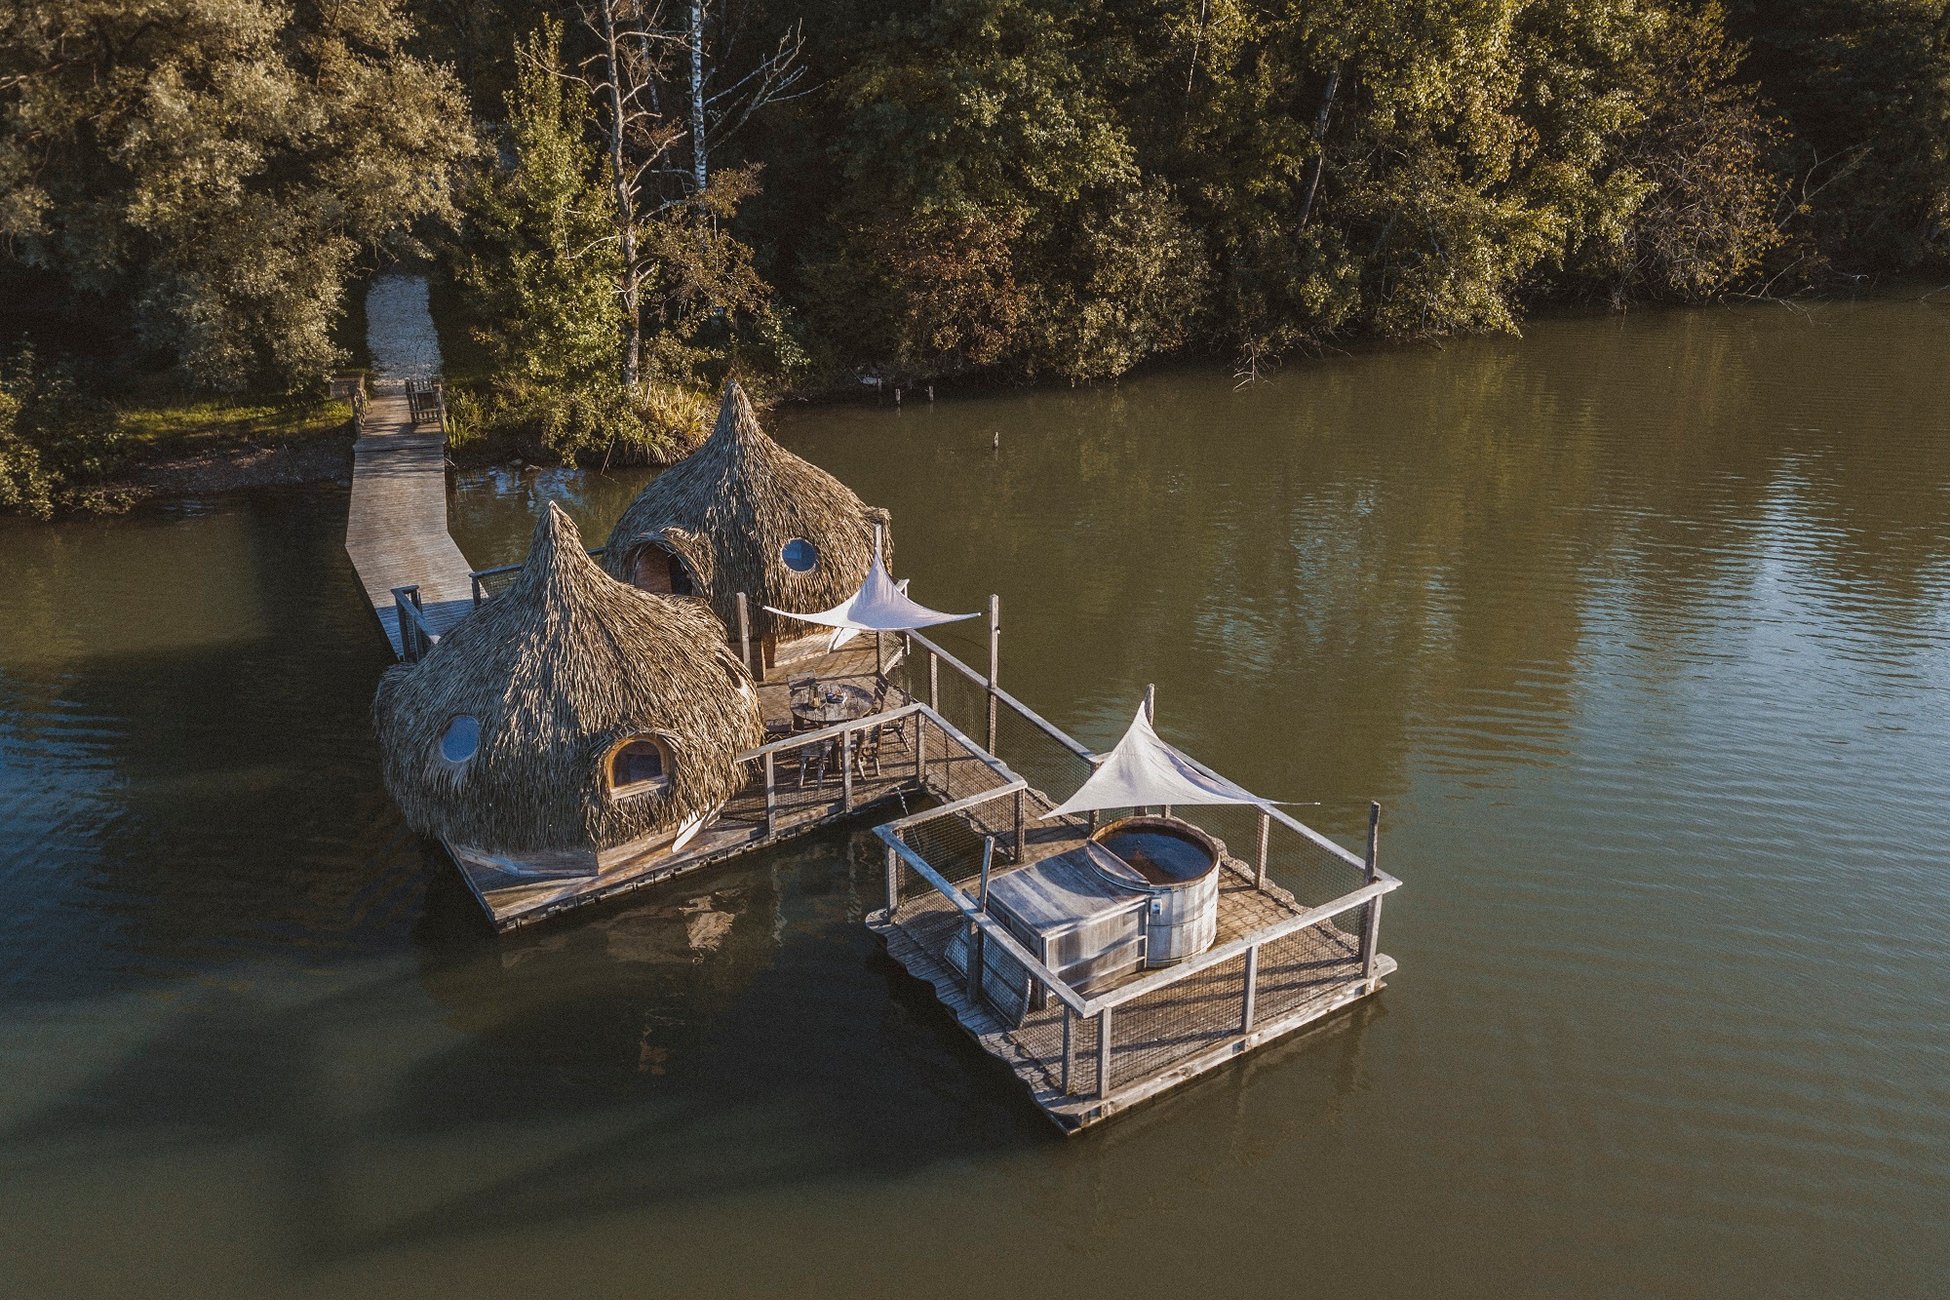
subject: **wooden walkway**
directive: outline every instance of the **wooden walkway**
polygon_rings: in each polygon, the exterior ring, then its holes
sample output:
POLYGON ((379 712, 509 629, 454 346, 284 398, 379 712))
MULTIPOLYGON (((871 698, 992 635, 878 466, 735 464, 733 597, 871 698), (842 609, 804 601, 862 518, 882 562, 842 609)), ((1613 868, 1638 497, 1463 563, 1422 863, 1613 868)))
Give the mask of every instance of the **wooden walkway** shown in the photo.
POLYGON ((417 585, 426 629, 436 637, 473 609, 470 566, 448 532, 446 464, 443 433, 414 423, 403 381, 381 379, 367 404, 361 435, 354 445, 353 476, 345 545, 372 606, 397 655, 404 655, 393 589, 417 585))

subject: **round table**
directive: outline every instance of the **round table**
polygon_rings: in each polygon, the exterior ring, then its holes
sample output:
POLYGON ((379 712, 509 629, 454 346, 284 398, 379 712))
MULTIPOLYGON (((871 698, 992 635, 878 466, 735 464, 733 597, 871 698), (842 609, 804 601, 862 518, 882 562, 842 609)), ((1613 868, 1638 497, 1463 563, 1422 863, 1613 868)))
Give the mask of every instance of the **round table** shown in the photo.
POLYGON ((874 712, 875 704, 873 692, 863 686, 842 682, 820 682, 811 695, 791 699, 790 708, 795 719, 816 729, 862 719, 874 712))

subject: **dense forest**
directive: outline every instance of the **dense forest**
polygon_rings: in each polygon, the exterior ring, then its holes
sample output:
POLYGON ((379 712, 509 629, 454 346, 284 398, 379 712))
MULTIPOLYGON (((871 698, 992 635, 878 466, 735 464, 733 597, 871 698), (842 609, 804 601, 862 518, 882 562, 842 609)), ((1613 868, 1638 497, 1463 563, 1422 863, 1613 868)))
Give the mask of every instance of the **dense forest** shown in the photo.
POLYGON ((0 10, 0 505, 44 511, 115 455, 111 407, 143 391, 241 394, 306 390, 350 356, 358 279, 391 262, 432 267, 465 430, 533 456, 664 454, 695 431, 704 396, 731 370, 771 393, 948 383, 1106 381, 1158 356, 1208 356, 1251 374, 1338 341, 1515 328, 1525 306, 1556 300, 1604 306, 1830 290, 1950 262, 1950 0, 1408 0, 589 0, 567 7, 473 0, 68 0, 0 10))

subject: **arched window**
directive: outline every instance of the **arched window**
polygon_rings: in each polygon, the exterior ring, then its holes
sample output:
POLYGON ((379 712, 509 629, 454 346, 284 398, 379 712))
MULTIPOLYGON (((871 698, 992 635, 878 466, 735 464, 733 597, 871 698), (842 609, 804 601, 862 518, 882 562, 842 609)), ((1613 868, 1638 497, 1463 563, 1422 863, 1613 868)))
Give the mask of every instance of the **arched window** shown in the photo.
POLYGON ((787 541, 781 548, 781 559, 788 568, 796 572, 804 573, 812 571, 818 563, 818 550, 808 539, 794 537, 787 541))
POLYGON ((439 751, 442 758, 451 763, 462 763, 472 758, 479 750, 479 723, 474 717, 467 715, 456 715, 449 720, 440 738, 439 751))
POLYGON ((672 760, 668 746, 660 737, 638 736, 625 741, 611 749, 607 763, 607 777, 611 793, 620 796, 665 789, 669 785, 672 760))

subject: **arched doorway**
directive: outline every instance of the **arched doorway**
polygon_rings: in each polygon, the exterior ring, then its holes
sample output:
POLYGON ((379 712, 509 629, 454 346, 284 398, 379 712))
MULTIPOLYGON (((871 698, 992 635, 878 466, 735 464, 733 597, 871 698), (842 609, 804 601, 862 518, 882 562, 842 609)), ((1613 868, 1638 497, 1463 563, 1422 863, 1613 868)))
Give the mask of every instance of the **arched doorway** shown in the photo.
POLYGON ((680 596, 694 596, 698 594, 695 582, 688 567, 680 556, 664 544, 652 541, 642 544, 632 556, 629 571, 631 583, 643 590, 658 594, 680 596))

